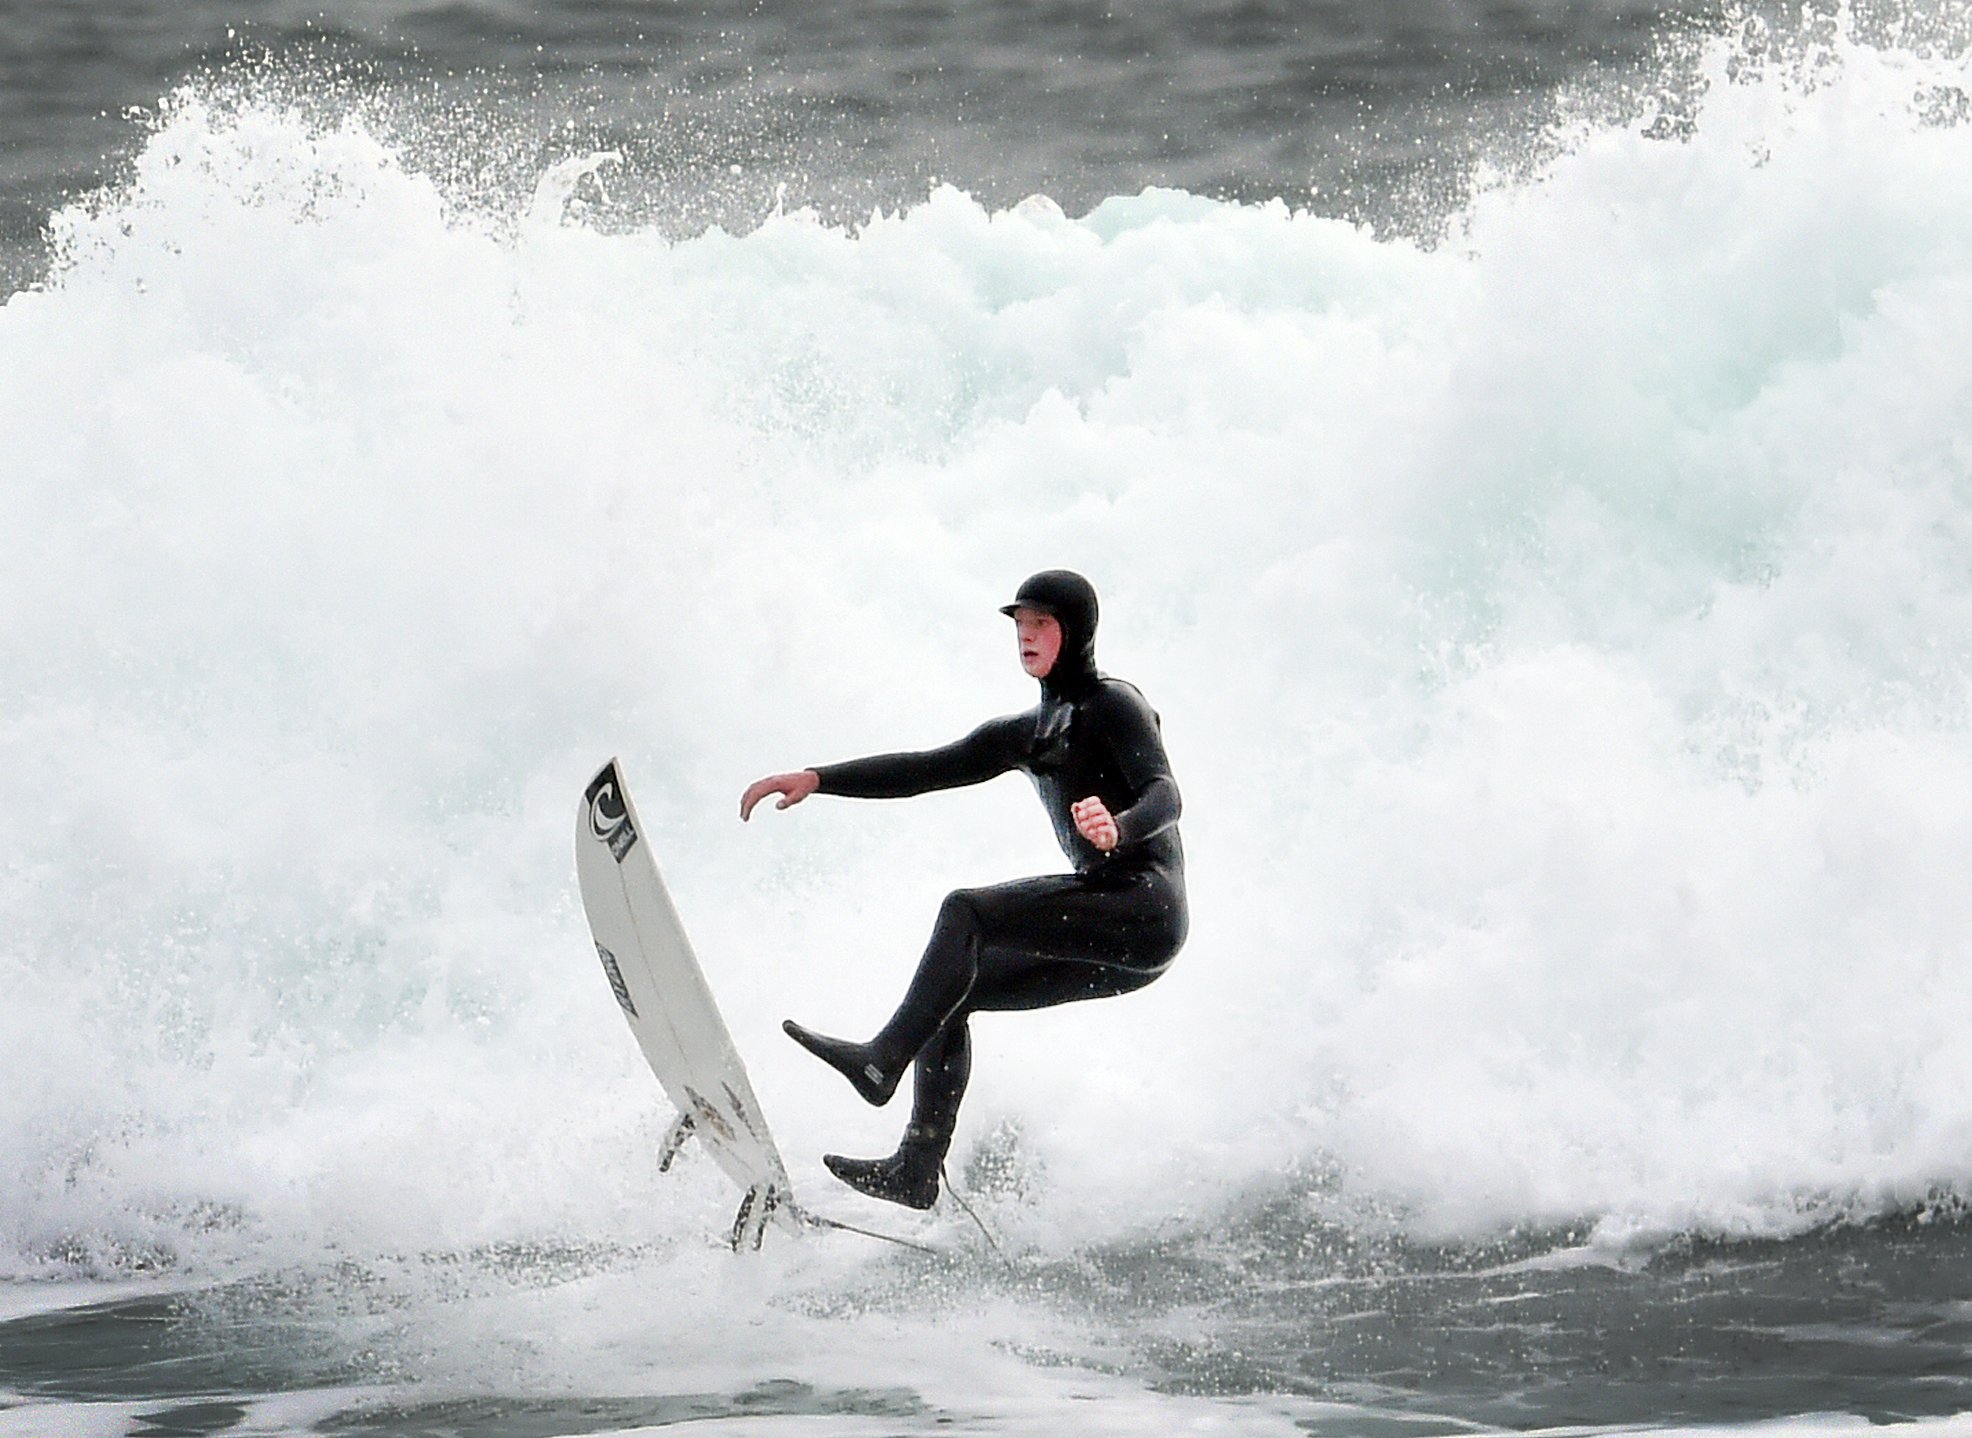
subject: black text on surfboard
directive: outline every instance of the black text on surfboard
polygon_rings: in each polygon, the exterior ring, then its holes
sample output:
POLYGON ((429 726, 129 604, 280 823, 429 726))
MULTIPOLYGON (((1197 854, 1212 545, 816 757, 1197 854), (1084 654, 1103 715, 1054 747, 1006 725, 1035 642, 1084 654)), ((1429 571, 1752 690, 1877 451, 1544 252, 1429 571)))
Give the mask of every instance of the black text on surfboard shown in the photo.
POLYGON ((630 995, 617 960, 608 948, 598 942, 595 947, 615 997, 626 1014, 633 1018, 640 1017, 630 995))

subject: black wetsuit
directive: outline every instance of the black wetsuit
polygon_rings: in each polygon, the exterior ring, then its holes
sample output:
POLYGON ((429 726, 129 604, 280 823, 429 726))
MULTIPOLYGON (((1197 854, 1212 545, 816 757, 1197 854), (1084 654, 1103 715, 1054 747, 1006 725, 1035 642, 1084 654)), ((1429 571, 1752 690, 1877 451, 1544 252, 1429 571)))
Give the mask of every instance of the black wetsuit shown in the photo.
POLYGON ((1180 798, 1163 748, 1158 717, 1134 685, 1102 675, 1093 664, 1094 600, 1090 592, 1087 613, 1061 612, 1065 644, 1035 709, 985 723, 964 738, 937 750, 876 756, 817 768, 822 793, 861 798, 894 798, 974 784, 1018 768, 1031 776, 1074 872, 955 891, 944 901, 927 948, 901 1006, 871 1044, 883 1067, 895 1070, 917 1059, 911 1138, 944 1154, 971 1068, 968 1017, 972 1012, 1030 1009, 1130 992, 1158 978, 1185 942, 1188 920, 1179 832, 1180 798), (1101 797, 1120 830, 1117 846, 1105 854, 1079 833, 1070 806, 1091 795, 1101 797))

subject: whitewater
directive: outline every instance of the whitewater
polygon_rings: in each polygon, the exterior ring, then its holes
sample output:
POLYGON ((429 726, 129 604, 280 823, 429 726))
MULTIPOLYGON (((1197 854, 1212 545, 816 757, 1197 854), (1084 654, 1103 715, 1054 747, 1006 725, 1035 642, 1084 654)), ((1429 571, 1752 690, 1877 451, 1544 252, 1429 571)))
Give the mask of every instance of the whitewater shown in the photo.
MULTIPOLYGON (((1833 1235, 1953 1226, 1972 1186, 1972 428, 1972 79, 1962 48, 1860 40, 1837 29, 1793 47, 1721 39, 1698 50, 1688 114, 1580 109, 1532 159, 1483 175, 1435 244, 1388 237, 1308 210, 1148 189, 1071 217, 1044 196, 995 210, 953 187, 847 227, 787 204, 742 234, 608 224, 621 158, 570 152, 511 208, 466 205, 375 121, 214 85, 184 89, 158 112, 124 183, 53 216, 54 268, 0 308, 0 853, 0 1320, 99 1304, 132 1325, 175 1314, 196 1400, 235 1413, 182 1431, 430 1431, 543 1433, 723 1422, 758 1432, 1051 1431, 1096 1407, 1108 1432, 1355 1430, 1401 1409, 1510 1422, 1418 1379, 1314 1367, 1237 1297, 1290 1270, 1312 1292, 1426 1249, 1453 1267, 1636 1273, 1667 1252, 1794 1254, 1833 1235), (1013 1276, 954 1219, 933 1221, 943 1262, 832 1237, 736 1260, 715 1246, 734 1199, 708 1161, 659 1177, 654 1151, 671 1118, 599 975, 575 894, 568 830, 583 781, 617 754, 802 1195, 855 1213, 818 1155, 888 1151, 898 1116, 866 1110, 776 1032, 783 1016, 862 1033, 889 1012, 946 889, 1060 867, 1030 793, 1014 781, 890 806, 827 801, 738 823, 740 788, 768 771, 943 741, 1032 701, 997 607, 1030 570, 1085 571, 1103 592, 1102 663, 1153 698, 1184 795, 1193 936, 1167 977, 1122 1001, 984 1020, 953 1168, 1015 1259, 1013 1276)), ((159 1393, 42 1384, 0 1360, 0 1433, 130 1432, 159 1393)), ((1788 1399, 1716 1421, 1825 1410, 1788 1399)))

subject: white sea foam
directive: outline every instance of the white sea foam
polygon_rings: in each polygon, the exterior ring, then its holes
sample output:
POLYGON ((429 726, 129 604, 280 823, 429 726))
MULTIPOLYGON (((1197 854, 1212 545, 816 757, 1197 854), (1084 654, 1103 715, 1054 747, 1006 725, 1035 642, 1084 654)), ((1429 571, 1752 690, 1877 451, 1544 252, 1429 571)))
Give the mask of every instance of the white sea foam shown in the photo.
POLYGON ((1698 1227, 1763 1232, 1972 1182, 1972 737, 1967 734, 1972 565, 1972 130, 1937 98, 1972 86, 1962 60, 1838 43, 1805 70, 1728 68, 1720 48, 1690 137, 1587 126, 1535 177, 1494 186, 1428 251, 1308 214, 1151 191, 1072 220, 1042 200, 992 214, 952 189, 847 232, 793 212, 742 235, 602 234, 557 214, 570 168, 526 217, 461 215, 365 127, 182 97, 158 124, 125 191, 56 219, 65 266, 0 311, 2 692, 0 716, 0 1250, 15 1273, 58 1259, 288 1263, 548 1239, 665 1247, 717 1224, 726 1196, 704 1166, 659 1182, 650 1152, 668 1117, 596 973, 573 892, 568 830, 590 767, 619 752, 802 1188, 824 1192, 817 1153, 886 1149, 902 1118, 865 1111, 773 1031, 783 1014, 855 1033, 888 1012, 943 889, 1055 866, 1044 825, 1018 782, 882 808, 827 801, 737 824, 739 788, 772 768, 942 740, 1029 699, 994 607, 1031 568, 1079 566, 1105 595, 1104 659, 1158 704, 1187 803, 1194 938, 1171 976, 1127 1001, 984 1020, 961 1148, 1005 1125, 1031 1177, 1020 1238, 1066 1249, 1279 1188, 1288 1167, 1335 1173, 1337 1197, 1435 1232, 1592 1216, 1608 1237, 1698 1227))

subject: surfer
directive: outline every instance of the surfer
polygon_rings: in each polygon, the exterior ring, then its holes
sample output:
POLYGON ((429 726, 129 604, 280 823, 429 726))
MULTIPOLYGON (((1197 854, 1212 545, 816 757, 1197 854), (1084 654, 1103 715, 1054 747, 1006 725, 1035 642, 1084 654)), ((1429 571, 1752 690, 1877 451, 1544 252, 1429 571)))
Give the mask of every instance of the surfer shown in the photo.
POLYGON ((1136 687, 1098 672, 1094 659, 1098 598, 1086 578, 1067 570, 1049 570, 1028 578, 1001 612, 1013 618, 1022 668, 1042 686, 1039 704, 1023 713, 987 721, 953 744, 929 751, 881 755, 770 776, 751 785, 740 799, 742 820, 769 794, 783 810, 817 792, 856 798, 893 798, 976 784, 1018 768, 1032 779, 1074 872, 955 891, 945 898, 918 968, 893 1016, 867 1044, 832 1038, 786 1020, 786 1033, 843 1075, 869 1104, 887 1104, 906 1070, 915 1065, 913 1113, 896 1152, 882 1160, 823 1156, 833 1175, 870 1196, 920 1209, 932 1206, 971 1067, 969 1016, 975 1012, 1023 1010, 1127 993, 1158 978, 1184 943, 1188 922, 1179 832, 1180 797, 1163 748, 1158 717, 1136 687))

